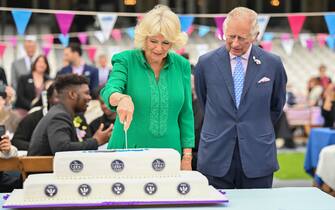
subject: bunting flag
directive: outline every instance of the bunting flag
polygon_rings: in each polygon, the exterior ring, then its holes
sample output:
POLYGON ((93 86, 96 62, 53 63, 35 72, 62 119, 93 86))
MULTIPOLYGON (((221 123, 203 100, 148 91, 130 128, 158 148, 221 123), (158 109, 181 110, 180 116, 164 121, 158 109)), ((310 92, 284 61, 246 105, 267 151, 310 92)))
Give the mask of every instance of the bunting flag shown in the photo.
POLYGON ((222 36, 224 35, 223 26, 224 20, 227 18, 225 17, 220 16, 214 18, 217 29, 216 31, 216 35, 221 41, 224 37, 222 36))
POLYGON ((58 25, 62 34, 65 36, 68 32, 72 24, 75 14, 70 12, 65 12, 67 13, 57 13, 55 14, 58 25))
POLYGON ((257 19, 259 27, 259 34, 257 38, 258 41, 262 40, 263 35, 265 31, 270 18, 270 16, 268 15, 258 15, 257 19))
POLYGON ((263 37, 263 41, 272 41, 273 39, 273 35, 274 37, 273 33, 269 32, 266 32, 264 33, 262 39, 263 37))
POLYGON ((335 37, 330 35, 330 36, 327 37, 326 40, 327 43, 329 48, 333 50, 334 50, 335 46, 335 37))
POLYGON ((54 36, 51 34, 44 34, 46 35, 42 35, 43 44, 51 47, 53 45, 54 41, 54 36))
POLYGON ((126 32, 131 39, 134 39, 135 31, 134 32, 134 27, 130 27, 126 29, 126 32))
POLYGON ((117 17, 118 16, 114 13, 98 13, 97 16, 101 29, 102 32, 105 38, 105 40, 109 40, 110 36, 115 24, 117 17))
POLYGON ((265 51, 271 52, 272 51, 272 47, 273 43, 272 41, 261 41, 260 43, 262 47, 265 51))
POLYGON ((289 34, 285 33, 287 34, 282 34, 280 38, 281 40, 281 44, 285 52, 289 55, 291 55, 293 50, 294 42, 295 41, 291 38, 290 34, 289 34))
POLYGON ((94 35, 98 41, 102 44, 106 41, 104 36, 102 32, 100 31, 96 31, 95 30, 94 35))
POLYGON ((180 55, 186 52, 186 49, 184 48, 182 48, 175 51, 175 52, 180 55))
POLYGON ((120 29, 113 29, 112 31, 112 35, 113 39, 117 41, 121 41, 122 39, 122 34, 120 29))
POLYGON ((191 25, 187 31, 187 35, 190 36, 191 36, 192 32, 193 34, 194 29, 194 25, 191 25))
POLYGON ((9 39, 10 42, 13 47, 15 47, 17 44, 17 37, 15 36, 10 36, 9 39))
POLYGON ((68 34, 64 35, 63 34, 59 34, 59 36, 58 37, 61 43, 64 47, 67 47, 69 44, 69 38, 70 38, 68 34))
POLYGON ((329 34, 334 35, 335 35, 335 15, 333 14, 326 14, 324 17, 324 18, 326 22, 326 24, 328 28, 329 34))
POLYGON ((294 38, 295 39, 297 39, 299 34, 301 30, 303 25, 306 18, 306 16, 302 15, 288 15, 288 19, 290 27, 292 31, 294 38))
POLYGON ((31 17, 32 13, 30 10, 15 10, 11 11, 11 12, 14 19, 17 30, 19 35, 24 35, 27 25, 31 17))
POLYGON ((92 63, 94 63, 96 51, 97 51, 97 47, 95 46, 88 46, 86 49, 86 51, 88 55, 88 56, 92 63))
POLYGON ((311 38, 311 35, 307 33, 303 33, 299 35, 299 39, 301 44, 304 48, 307 48, 307 40, 311 38))
POLYGON ((291 34, 287 33, 284 33, 280 35, 281 42, 282 41, 286 41, 290 39, 291 39, 291 34))
POLYGON ((318 34, 317 34, 316 38, 318 42, 319 46, 320 47, 324 47, 326 43, 326 40, 328 36, 328 34, 320 33, 318 34))
POLYGON ((0 43, 0 59, 2 59, 6 48, 6 44, 4 43, 0 43))
POLYGON ((48 55, 51 49, 51 45, 47 44, 49 45, 43 45, 42 48, 43 53, 45 56, 49 56, 48 55))
POLYGON ((205 36, 210 30, 210 27, 208 26, 200 25, 198 29, 198 35, 201 37, 205 36))
POLYGON ((88 40, 88 36, 86 32, 79 32, 77 35, 77 36, 79 40, 82 45, 86 45, 88 40))
POLYGON ((194 20, 194 16, 183 15, 179 15, 179 19, 181 24, 181 31, 183 32, 187 32, 192 25, 194 20))
POLYGON ((216 36, 219 40, 223 40, 224 36, 223 38, 222 31, 219 30, 221 29, 216 28, 215 34, 215 38, 216 36))
POLYGON ((312 50, 314 46, 314 40, 312 38, 308 38, 306 41, 306 46, 309 51, 313 51, 312 50))
POLYGON ((138 16, 137 17, 137 23, 138 23, 144 18, 142 17, 144 16, 140 15, 138 16))

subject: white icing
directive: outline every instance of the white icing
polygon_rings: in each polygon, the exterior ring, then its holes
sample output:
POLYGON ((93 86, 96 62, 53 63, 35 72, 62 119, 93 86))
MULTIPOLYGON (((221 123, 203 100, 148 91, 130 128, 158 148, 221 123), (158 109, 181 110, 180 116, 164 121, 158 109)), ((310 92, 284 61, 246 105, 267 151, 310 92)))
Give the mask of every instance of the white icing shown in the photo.
POLYGON ((28 180, 24 183, 25 195, 25 200, 39 200, 42 198, 49 200, 57 200, 61 201, 72 200, 103 199, 107 200, 128 201, 139 199, 140 200, 155 200, 181 198, 201 198, 204 193, 208 191, 208 182, 205 176, 196 171, 182 171, 178 177, 157 178, 135 178, 129 179, 125 178, 109 179, 77 179, 69 180, 57 179, 53 174, 46 174, 30 175, 28 180), (57 190, 57 194, 53 197, 47 197, 44 191, 45 187, 50 184, 56 186, 57 190), (90 186, 91 190, 90 194, 86 197, 79 194, 78 187, 82 184, 86 184, 90 186), (112 192, 112 185, 115 183, 122 183, 124 186, 124 193, 117 195, 112 192), (186 183, 191 187, 188 193, 184 195, 178 192, 177 188, 180 183, 186 183), (144 187, 148 183, 155 183, 157 187, 157 191, 150 195, 145 192, 144 187))
POLYGON ((68 205, 79 204, 97 204, 115 202, 152 202, 197 201, 226 201, 225 197, 208 184, 207 178, 197 171, 180 171, 180 156, 177 151, 170 149, 137 149, 133 150, 101 151, 86 151, 64 152, 56 153, 54 160, 54 173, 46 174, 34 174, 29 176, 24 183, 24 189, 14 191, 4 205, 31 205, 64 204, 68 205), (124 167, 122 171, 116 172, 112 170, 111 164, 113 160, 123 161, 124 167), (152 161, 159 159, 158 164, 156 164, 158 171, 153 170, 152 161), (72 161, 77 161, 72 166, 75 172, 69 168, 72 161), (78 187, 85 186, 80 190, 78 187), (114 191, 111 189, 114 185, 114 191))
POLYGON ((80 178, 109 178, 126 177, 130 178, 137 177, 135 178, 154 177, 171 177, 179 175, 180 165, 180 156, 177 151, 170 149, 134 149, 132 150, 122 150, 90 151, 85 151, 63 152, 56 153, 54 160, 54 174, 59 178, 73 179, 80 178), (83 169, 79 172, 73 172, 70 168, 70 163, 76 160, 82 161, 83 169), (154 171, 152 164, 155 159, 160 159, 164 161, 165 165, 164 169, 160 171, 154 171), (115 160, 120 160, 123 162, 124 166, 123 170, 118 172, 112 170, 112 162, 115 160))

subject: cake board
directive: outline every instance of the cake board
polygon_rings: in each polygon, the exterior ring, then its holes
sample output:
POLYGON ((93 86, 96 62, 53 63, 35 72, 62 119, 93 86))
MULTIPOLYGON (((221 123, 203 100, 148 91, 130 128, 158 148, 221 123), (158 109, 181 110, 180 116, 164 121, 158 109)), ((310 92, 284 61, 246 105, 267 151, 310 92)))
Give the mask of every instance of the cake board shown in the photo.
POLYGON ((105 201, 101 200, 93 201, 83 201, 59 202, 46 201, 38 203, 33 203, 25 202, 23 198, 23 190, 15 190, 10 194, 6 194, 4 197, 5 202, 4 203, 3 208, 28 208, 32 209, 41 208, 85 208, 96 207, 100 208, 115 207, 125 207, 136 206, 140 207, 161 206, 200 205, 211 205, 224 204, 229 203, 224 191, 220 190, 212 193, 217 195, 215 196, 208 196, 212 198, 208 198, 193 200, 159 200, 151 201, 147 200, 127 201, 105 201))

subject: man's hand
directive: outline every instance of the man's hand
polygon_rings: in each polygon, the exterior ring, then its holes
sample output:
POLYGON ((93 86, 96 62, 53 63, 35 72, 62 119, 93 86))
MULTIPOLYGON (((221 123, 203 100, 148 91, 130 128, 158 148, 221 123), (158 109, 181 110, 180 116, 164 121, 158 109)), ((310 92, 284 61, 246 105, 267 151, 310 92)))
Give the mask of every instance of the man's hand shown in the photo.
POLYGON ((0 144, 0 151, 6 153, 10 152, 11 147, 11 143, 9 139, 9 136, 8 135, 4 135, 1 137, 0 144))
POLYGON ((108 142, 109 139, 111 135, 111 133, 113 129, 114 124, 111 124, 107 129, 103 130, 104 126, 104 125, 105 124, 101 123, 98 129, 93 136, 93 138, 97 140, 98 144, 98 145, 102 145, 108 142))

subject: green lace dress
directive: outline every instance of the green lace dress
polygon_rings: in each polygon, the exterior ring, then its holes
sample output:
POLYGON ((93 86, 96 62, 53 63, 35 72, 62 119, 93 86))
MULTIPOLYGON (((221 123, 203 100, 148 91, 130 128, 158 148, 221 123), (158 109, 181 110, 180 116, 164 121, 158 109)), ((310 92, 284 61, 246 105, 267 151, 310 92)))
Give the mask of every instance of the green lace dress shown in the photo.
MULTIPOLYGON (((101 96, 110 109, 115 111, 116 107, 112 107, 109 103, 109 97, 116 92, 126 94, 131 96, 135 107, 132 124, 128 130, 128 148, 171 148, 175 149, 181 153, 182 148, 194 148, 194 123, 192 107, 191 88, 191 81, 190 79, 191 71, 189 62, 181 56, 172 52, 168 53, 165 64, 160 73, 159 80, 156 81, 154 73, 144 56, 144 51, 137 49, 122 52, 113 56, 112 61, 113 67, 112 72, 105 86, 101 92, 101 96)), ((107 148, 112 149, 125 148, 125 138, 122 124, 117 116, 111 138, 107 148)))

